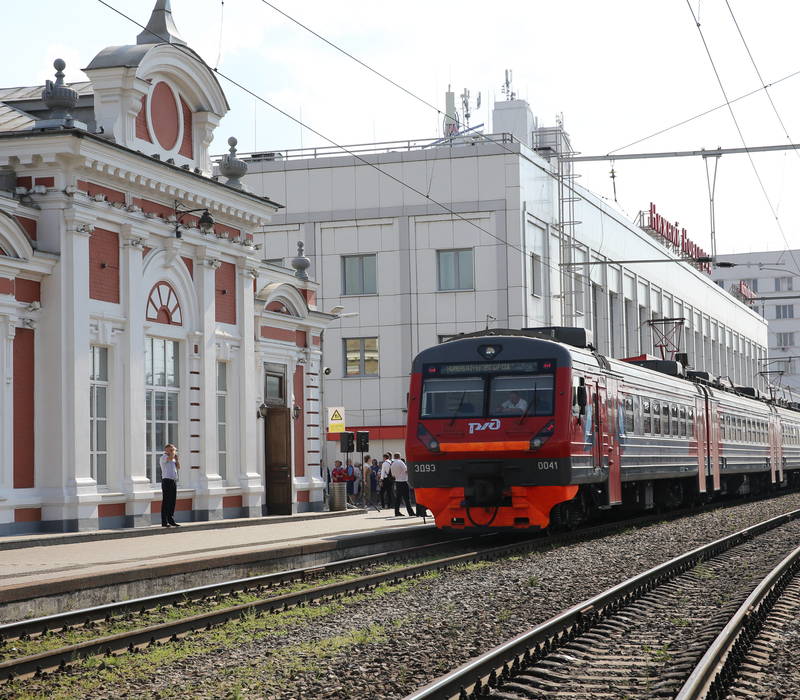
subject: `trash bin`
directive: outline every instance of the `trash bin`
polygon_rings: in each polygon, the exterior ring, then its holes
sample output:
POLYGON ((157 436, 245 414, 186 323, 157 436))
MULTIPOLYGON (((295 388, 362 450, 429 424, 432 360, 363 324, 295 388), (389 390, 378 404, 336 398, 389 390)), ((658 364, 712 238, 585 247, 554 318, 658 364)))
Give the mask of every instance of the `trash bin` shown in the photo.
POLYGON ((332 482, 331 484, 329 500, 329 505, 330 511, 342 511, 346 510, 347 505, 346 496, 347 498, 346 482, 332 482))

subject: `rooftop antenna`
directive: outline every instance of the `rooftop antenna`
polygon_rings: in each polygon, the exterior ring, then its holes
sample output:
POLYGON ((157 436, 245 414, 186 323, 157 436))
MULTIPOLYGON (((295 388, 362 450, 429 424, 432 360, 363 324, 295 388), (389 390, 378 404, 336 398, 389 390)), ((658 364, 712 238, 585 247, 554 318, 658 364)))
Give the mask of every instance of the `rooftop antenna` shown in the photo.
MULTIPOLYGON (((469 121, 471 116, 470 97, 470 91, 465 87, 464 90, 460 97, 461 97, 462 107, 462 111, 465 129, 469 130, 469 121)), ((481 105, 481 94, 479 91, 476 101, 476 109, 479 110, 481 105)))
POLYGON ((516 99, 516 93, 512 89, 512 71, 509 69, 505 69, 505 78, 503 86, 501 88, 501 92, 506 95, 506 98, 508 101, 516 99))
POLYGON ((449 84, 446 94, 446 105, 445 114, 443 122, 443 134, 445 138, 451 137, 458 133, 460 127, 458 114, 455 107, 455 96, 449 84))

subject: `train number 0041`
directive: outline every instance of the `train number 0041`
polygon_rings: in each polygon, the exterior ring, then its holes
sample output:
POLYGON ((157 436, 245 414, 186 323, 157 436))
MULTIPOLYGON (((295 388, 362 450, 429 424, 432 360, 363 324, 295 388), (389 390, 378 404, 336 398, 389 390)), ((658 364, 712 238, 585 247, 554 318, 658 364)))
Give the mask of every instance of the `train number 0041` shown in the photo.
POLYGON ((436 464, 414 464, 414 471, 419 473, 420 472, 436 472, 436 464))
POLYGON ((537 468, 540 470, 558 470, 558 465, 557 461, 553 460, 541 460, 537 462, 537 468))

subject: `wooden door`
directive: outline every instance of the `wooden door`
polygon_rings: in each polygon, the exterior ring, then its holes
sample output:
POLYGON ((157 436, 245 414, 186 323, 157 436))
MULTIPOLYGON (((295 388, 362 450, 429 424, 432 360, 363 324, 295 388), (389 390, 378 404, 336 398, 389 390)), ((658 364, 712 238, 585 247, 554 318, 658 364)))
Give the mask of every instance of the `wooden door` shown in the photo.
POLYGON ((265 423, 265 479, 267 514, 272 515, 286 515, 292 513, 291 437, 290 433, 291 423, 290 410, 284 406, 269 406, 265 423))

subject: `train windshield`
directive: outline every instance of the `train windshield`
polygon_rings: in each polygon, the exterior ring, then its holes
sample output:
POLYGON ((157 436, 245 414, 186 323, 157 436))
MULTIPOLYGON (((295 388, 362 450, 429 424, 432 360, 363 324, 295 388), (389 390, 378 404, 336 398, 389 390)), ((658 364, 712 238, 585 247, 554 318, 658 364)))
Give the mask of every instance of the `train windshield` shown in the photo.
POLYGON ((552 416, 554 408, 554 362, 548 361, 542 363, 526 362, 524 367, 517 367, 517 363, 506 363, 506 367, 500 368, 498 363, 491 364, 433 365, 427 366, 424 372, 420 418, 438 418, 443 419, 474 418, 488 416, 552 416), (451 376, 459 373, 482 374, 484 376, 451 376))
POLYGON ((494 416, 514 415, 521 416, 549 416, 553 414, 554 398, 554 377, 550 374, 530 376, 497 376, 492 378, 489 399, 490 411, 489 415, 494 416))
POLYGON ((460 377, 456 378, 427 378, 424 383, 422 397, 421 418, 450 418, 455 417, 464 418, 479 417, 483 415, 484 392, 484 378, 475 378, 460 377))

